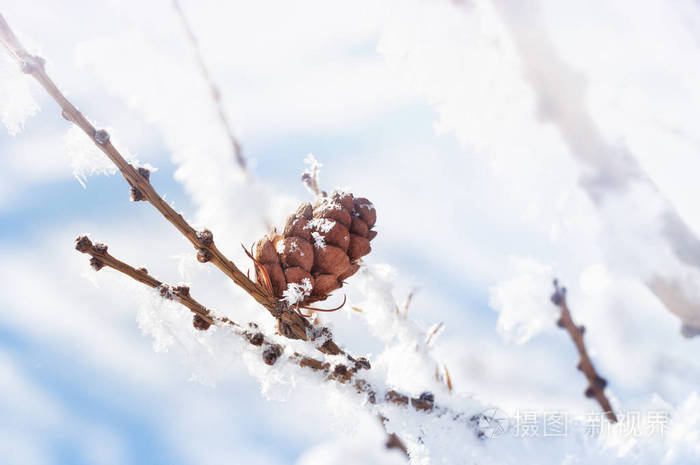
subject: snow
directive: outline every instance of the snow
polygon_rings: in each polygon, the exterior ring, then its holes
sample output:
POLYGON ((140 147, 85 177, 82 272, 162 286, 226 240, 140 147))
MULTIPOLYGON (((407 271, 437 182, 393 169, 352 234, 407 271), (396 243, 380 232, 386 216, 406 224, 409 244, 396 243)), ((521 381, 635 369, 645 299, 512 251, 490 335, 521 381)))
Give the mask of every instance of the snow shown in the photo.
POLYGON ((333 220, 326 218, 314 218, 309 220, 303 229, 313 229, 321 232, 325 234, 329 232, 336 224, 335 220, 333 220))
POLYGON ((314 245, 315 248, 324 249, 326 248, 325 238, 319 232, 315 231, 314 230, 311 234, 314 241, 313 245, 314 245))
POLYGON ((552 328, 558 314, 558 308, 549 302, 549 298, 553 292, 552 281, 554 277, 552 267, 541 263, 531 258, 525 258, 513 257, 514 276, 510 279, 503 281, 490 289, 490 304, 492 308, 499 312, 498 327, 499 332, 508 340, 520 344, 525 343, 541 331, 552 328))
POLYGON ((283 300, 287 301, 290 305, 294 305, 298 303, 303 301, 310 293, 313 287, 309 279, 307 278, 303 278, 301 283, 288 283, 287 289, 283 291, 283 300))
POLYGON ((7 54, 4 49, 0 53, 0 119, 5 126, 10 135, 15 135, 21 132, 27 119, 38 112, 39 107, 33 96, 29 86, 32 78, 22 73, 16 61, 7 54))

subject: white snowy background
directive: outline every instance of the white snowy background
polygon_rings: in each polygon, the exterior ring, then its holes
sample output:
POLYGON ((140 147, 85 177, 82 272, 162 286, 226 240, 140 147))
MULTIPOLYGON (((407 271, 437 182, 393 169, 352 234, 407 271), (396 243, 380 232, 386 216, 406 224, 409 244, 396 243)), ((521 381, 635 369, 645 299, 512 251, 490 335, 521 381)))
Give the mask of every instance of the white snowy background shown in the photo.
MULTIPOLYGON (((514 463, 587 463, 585 452, 600 463, 694 464, 700 462, 700 339, 681 336, 681 322, 652 291, 659 281, 689 302, 698 302, 698 251, 692 238, 700 229, 698 177, 700 170, 700 3, 689 1, 418 1, 182 2, 256 178, 248 185, 233 159, 171 2, 1 0, 0 11, 31 50, 47 58, 47 70, 65 93, 130 156, 158 167, 151 181, 188 220, 213 230, 219 247, 244 268, 248 263, 241 249, 263 235, 267 218, 279 225, 300 201, 311 200, 298 178, 310 151, 323 163, 322 187, 343 186, 375 202, 378 234, 365 271, 350 279, 347 308, 323 317, 349 352, 368 356, 393 385, 415 394, 430 388, 439 400, 469 412, 474 400, 514 415, 519 411, 565 411, 573 418, 596 412, 599 406, 582 395, 587 383, 575 367, 578 358, 569 337, 555 326, 556 310, 548 301, 555 275, 567 285, 574 319, 586 326, 585 339, 615 407, 623 411, 668 411, 672 427, 667 437, 581 445, 578 437, 525 444, 473 440, 465 428, 439 439, 426 419, 426 444, 413 444, 416 463, 473 463, 514 463), (413 354, 413 343, 440 321, 445 328, 427 353, 413 354), (431 378, 434 361, 448 367, 456 391, 450 395, 431 378), (415 288, 406 321, 387 315, 389 293, 402 303, 415 288)), ((215 270, 194 260, 190 245, 146 203, 131 204, 121 176, 86 177, 109 166, 94 162, 89 142, 67 122, 38 86, 20 73, 4 51, 0 55, 0 118, 8 130, 0 133, 0 462, 10 464, 247 463, 300 465, 406 463, 400 452, 384 450, 382 426, 352 397, 299 375, 266 371, 222 336, 195 334, 184 311, 159 303, 148 291, 108 270, 94 274, 71 243, 80 232, 109 244, 112 253, 170 283, 188 282, 199 301, 240 321, 255 320, 270 326, 269 315, 215 270)), ((700 324, 698 307, 675 305, 689 332, 700 324)))

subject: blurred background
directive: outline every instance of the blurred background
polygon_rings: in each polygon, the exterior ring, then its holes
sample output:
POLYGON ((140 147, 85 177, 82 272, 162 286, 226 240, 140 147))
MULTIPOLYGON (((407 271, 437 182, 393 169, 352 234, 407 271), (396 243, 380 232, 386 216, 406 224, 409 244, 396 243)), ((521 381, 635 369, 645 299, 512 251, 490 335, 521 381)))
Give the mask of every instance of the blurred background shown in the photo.
MULTIPOLYGON (((299 202, 313 199, 299 180, 308 152, 321 162, 323 188, 344 187, 375 202, 378 234, 366 264, 393 266, 395 297, 401 303, 415 290, 408 314, 426 329, 442 321, 446 328, 433 347, 434 358, 448 367, 457 393, 506 410, 561 410, 580 416, 599 408, 582 394, 587 382, 576 370, 577 354, 567 335, 555 327, 556 309, 548 300, 553 276, 567 285, 573 318, 586 326, 586 342, 617 409, 639 410, 680 405, 700 384, 700 338, 684 338, 700 320, 700 311, 691 305, 671 313, 650 284, 656 276, 677 284, 676 293, 693 303, 697 273, 692 251, 700 222, 697 206, 700 135, 700 6, 697 2, 425 1, 289 2, 181 1, 255 179, 250 183, 235 163, 192 49, 171 1, 1 1, 0 11, 31 50, 47 58, 47 71, 72 101, 134 158, 157 167, 150 180, 187 219, 213 230, 220 248, 244 268, 249 264, 241 249, 264 235, 268 219, 279 226, 299 202), (665 227, 670 214, 684 225, 681 253, 665 227)), ((266 464, 405 463, 399 452, 385 450, 381 425, 368 414, 351 424, 318 401, 324 388, 303 382, 276 402, 238 360, 215 363, 222 355, 193 348, 188 336, 153 322, 152 295, 106 269, 95 275, 71 241, 82 232, 109 245, 112 253, 168 282, 188 282, 201 302, 241 321, 266 321, 266 314, 210 266, 196 264, 190 245, 147 204, 128 202, 128 189, 120 175, 89 177, 93 152, 36 84, 21 76, 4 52, 0 66, 0 115, 10 131, 0 132, 0 309, 0 455, 9 464, 254 463, 266 464)), ((373 336, 365 320, 348 308, 323 317, 350 352, 374 358, 388 343, 373 336)))

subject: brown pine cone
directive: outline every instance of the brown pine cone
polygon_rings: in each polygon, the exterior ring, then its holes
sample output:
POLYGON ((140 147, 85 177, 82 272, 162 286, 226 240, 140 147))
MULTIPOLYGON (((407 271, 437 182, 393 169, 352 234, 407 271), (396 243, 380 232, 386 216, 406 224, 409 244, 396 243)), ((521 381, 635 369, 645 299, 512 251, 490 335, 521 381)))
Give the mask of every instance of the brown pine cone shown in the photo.
POLYGON ((327 298, 329 293, 341 287, 343 282, 358 271, 360 259, 371 251, 370 241, 377 235, 373 228, 376 221, 376 211, 371 202, 365 198, 355 198, 351 193, 335 190, 329 196, 319 198, 313 206, 307 202, 299 206, 296 212, 288 217, 282 234, 272 233, 257 242, 254 248, 254 258, 264 269, 269 277, 274 295, 283 299, 285 290, 293 283, 301 286, 305 296, 298 304, 303 306, 327 298))

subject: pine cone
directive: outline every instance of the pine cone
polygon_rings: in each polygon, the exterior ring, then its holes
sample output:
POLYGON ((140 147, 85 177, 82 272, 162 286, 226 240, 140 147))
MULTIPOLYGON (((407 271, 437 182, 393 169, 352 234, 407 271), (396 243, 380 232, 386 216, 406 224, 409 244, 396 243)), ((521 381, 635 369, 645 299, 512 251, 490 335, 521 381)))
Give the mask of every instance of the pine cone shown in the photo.
POLYGON ((296 212, 288 217, 282 234, 272 233, 257 242, 254 248, 254 258, 264 269, 269 277, 274 295, 280 299, 290 283, 306 285, 304 301, 298 302, 302 306, 327 298, 329 293, 341 287, 344 281, 358 271, 360 259, 371 251, 370 241, 377 235, 373 228, 376 221, 376 212, 372 203, 365 198, 355 198, 351 193, 335 190, 327 197, 319 198, 314 206, 307 202, 300 205, 296 212))

